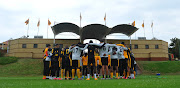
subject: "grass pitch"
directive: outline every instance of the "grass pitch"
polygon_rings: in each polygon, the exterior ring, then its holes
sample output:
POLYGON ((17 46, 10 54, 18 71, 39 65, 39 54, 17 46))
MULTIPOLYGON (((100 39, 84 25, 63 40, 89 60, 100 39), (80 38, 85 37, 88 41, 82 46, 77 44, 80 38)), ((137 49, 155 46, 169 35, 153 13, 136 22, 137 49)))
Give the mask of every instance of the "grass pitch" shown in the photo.
MULTIPOLYGON (((141 68, 142 68, 143 72, 143 74, 149 74, 147 75, 139 75, 134 79, 123 79, 115 80, 117 79, 109 80, 94 80, 92 79, 88 81, 84 80, 42 80, 43 64, 43 63, 42 59, 18 59, 18 61, 13 63, 5 64, 0 64, 0 88, 120 88, 169 88, 180 88, 180 74, 179 76, 180 71, 179 66, 180 68, 180 62, 170 61, 161 61, 157 62, 149 61, 139 61, 138 63, 141 68), (157 73, 161 73, 161 76, 156 76, 155 74, 157 73)), ((4 61, 2 62, 1 60, 1 63, 5 63, 4 61)))
POLYGON ((35 77, 0 77, 0 87, 3 88, 179 88, 180 84, 179 85, 180 79, 180 75, 176 75, 172 76, 169 75, 161 76, 140 75, 135 78, 137 79, 122 79, 104 80, 94 80, 92 79, 88 81, 86 80, 47 80, 49 79, 43 80, 41 76, 35 77))

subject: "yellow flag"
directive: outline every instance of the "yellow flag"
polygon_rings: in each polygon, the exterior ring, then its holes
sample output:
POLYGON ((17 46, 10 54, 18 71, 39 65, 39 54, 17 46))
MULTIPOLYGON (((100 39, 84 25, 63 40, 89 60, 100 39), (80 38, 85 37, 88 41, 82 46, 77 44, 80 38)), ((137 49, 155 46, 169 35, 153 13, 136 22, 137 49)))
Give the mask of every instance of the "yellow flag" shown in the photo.
POLYGON ((144 29, 144 20, 142 26, 144 29))
POLYGON ((48 18, 48 24, 50 27, 51 23, 48 18))
POLYGON ((29 24, 29 19, 25 21, 26 25, 29 24))
POLYGON ((135 26, 135 20, 132 24, 132 26, 135 26))
POLYGON ((39 19, 37 26, 38 28, 40 25, 40 21, 39 19))
POLYGON ((82 20, 82 17, 80 12, 80 20, 82 20))
POLYGON ((104 21, 106 21, 106 14, 105 12, 104 21))
POLYGON ((153 27, 153 23, 152 21, 151 28, 153 27))

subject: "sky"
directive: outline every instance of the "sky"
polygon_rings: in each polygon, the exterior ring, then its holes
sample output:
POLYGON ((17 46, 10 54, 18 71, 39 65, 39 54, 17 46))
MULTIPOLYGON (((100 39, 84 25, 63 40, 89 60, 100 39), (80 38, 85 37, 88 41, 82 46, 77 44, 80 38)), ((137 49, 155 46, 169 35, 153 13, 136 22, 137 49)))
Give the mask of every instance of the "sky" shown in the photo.
MULTIPOLYGON (((127 24, 131 23, 135 20, 135 26, 140 29, 136 33, 131 36, 132 39, 137 39, 137 37, 143 37, 145 30, 145 35, 148 40, 153 38, 151 25, 153 21, 153 30, 154 36, 158 39, 166 41, 170 43, 170 39, 175 37, 180 38, 180 29, 179 25, 180 21, 180 0, 0 0, 0 32, 1 30, 0 38, 0 42, 3 42, 12 38, 13 39, 19 38, 27 35, 27 31, 28 27, 24 22, 29 18, 29 28, 28 35, 32 38, 37 35, 41 35, 45 38, 47 38, 47 28, 48 30, 48 38, 52 39, 54 35, 50 26, 48 26, 48 17, 51 22, 51 26, 58 23, 65 22, 70 22, 80 26, 80 14, 81 12, 82 20, 81 25, 82 27, 94 23, 105 24, 104 17, 106 12, 106 25, 111 28, 119 24, 127 24), (39 33, 38 32, 38 28, 37 26, 38 20, 40 20, 39 33), (145 25, 143 30, 142 26, 143 20, 145 25)), ((62 33, 56 36, 57 39, 68 38, 79 38, 79 36, 75 34, 71 33, 62 33)), ((126 36, 121 34, 117 35, 110 35, 106 38, 125 39, 130 39, 126 36)))

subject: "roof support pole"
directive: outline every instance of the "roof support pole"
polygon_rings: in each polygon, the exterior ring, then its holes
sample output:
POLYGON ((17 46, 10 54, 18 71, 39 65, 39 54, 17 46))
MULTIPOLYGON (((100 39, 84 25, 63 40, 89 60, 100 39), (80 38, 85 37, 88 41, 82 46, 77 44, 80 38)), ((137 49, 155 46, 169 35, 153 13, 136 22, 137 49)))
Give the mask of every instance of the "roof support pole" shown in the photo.
POLYGON ((55 33, 54 35, 53 43, 55 46, 55 33))
POLYGON ((132 50, 131 39, 131 35, 130 38, 130 50, 132 50))
MULTIPOLYGON (((81 26, 79 29, 80 41, 82 44, 81 35, 81 26)), ((80 24, 81 24, 81 23, 80 22, 80 24)))

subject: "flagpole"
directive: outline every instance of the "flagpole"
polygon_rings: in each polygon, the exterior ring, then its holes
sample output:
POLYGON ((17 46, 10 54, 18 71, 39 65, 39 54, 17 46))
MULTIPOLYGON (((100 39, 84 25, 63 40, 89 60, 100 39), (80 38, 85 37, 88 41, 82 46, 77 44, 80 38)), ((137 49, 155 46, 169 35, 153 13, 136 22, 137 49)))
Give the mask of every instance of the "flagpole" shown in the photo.
MULTIPOLYGON (((27 38, 30 36, 28 36, 29 24, 31 22, 28 22, 28 26, 27 33, 27 38)), ((28 19, 29 21, 29 18, 28 19)))
POLYGON ((39 28, 38 26, 38 30, 37 35, 38 37, 39 28))
POLYGON ((152 33, 154 39, 153 28, 153 21, 151 25, 152 29, 152 33))
POLYGON ((152 26, 152 30, 153 38, 154 38, 153 28, 152 26))
MULTIPOLYGON (((145 31, 144 27, 143 27, 144 31, 144 38, 145 36, 145 31)), ((144 19, 143 21, 143 26, 144 26, 144 19)))
POLYGON ((145 30, 143 26, 144 32, 144 38, 145 36, 145 30))
POLYGON ((48 30, 49 26, 47 24, 47 40, 48 38, 48 30))
MULTIPOLYGON (((47 40, 48 38, 48 31, 49 23, 47 26, 47 40)), ((49 17, 48 19, 48 24, 49 22, 49 17)))
POLYGON ((105 27, 106 25, 106 12, 105 14, 105 27))
MULTIPOLYGON (((55 33, 54 35, 53 44, 55 44, 55 33)), ((55 26, 55 22, 54 20, 54 24, 55 26)), ((53 33, 54 33, 54 32, 53 31, 53 33)))
POLYGON ((81 41, 81 33, 80 35, 81 27, 81 18, 82 20, 81 11, 80 13, 80 26, 79 30, 80 38, 80 43, 81 41))
MULTIPOLYGON (((106 12, 105 14, 104 20, 105 22, 105 27, 106 25, 106 12)), ((107 35, 106 37, 105 35, 105 43, 107 43, 107 38, 106 40, 107 35)))

